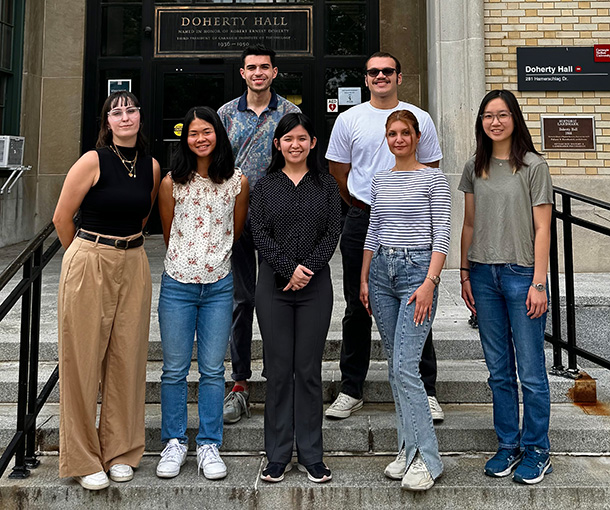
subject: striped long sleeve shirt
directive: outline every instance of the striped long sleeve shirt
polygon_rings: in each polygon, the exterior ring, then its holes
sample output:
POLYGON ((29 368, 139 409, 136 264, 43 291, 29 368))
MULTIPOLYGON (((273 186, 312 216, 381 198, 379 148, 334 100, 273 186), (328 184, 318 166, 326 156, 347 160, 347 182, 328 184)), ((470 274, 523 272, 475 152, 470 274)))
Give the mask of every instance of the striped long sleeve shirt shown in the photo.
POLYGON ((412 248, 430 245, 433 250, 447 255, 450 241, 451 195, 449 184, 443 172, 436 168, 425 168, 420 170, 410 171, 396 171, 386 170, 378 172, 373 178, 371 188, 371 216, 364 248, 375 252, 380 245, 391 247, 412 248))

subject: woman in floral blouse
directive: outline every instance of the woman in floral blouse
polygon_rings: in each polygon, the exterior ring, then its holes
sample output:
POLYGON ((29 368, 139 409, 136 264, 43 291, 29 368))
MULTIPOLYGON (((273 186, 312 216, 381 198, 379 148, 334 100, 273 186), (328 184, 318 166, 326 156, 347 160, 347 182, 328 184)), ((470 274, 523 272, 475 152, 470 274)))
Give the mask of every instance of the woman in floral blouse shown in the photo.
POLYGON ((233 298, 233 281, 230 262, 232 244, 240 235, 246 218, 248 206, 248 181, 235 167, 229 140, 216 112, 208 107, 193 107, 186 115, 180 140, 170 172, 162 181, 159 196, 159 208, 167 250, 159 300, 158 312, 163 353, 163 370, 161 378, 162 440, 166 444, 157 467, 157 476, 164 478, 177 476, 186 459, 188 439, 186 435, 187 419, 187 375, 189 371, 195 334, 197 338, 197 357, 200 376, 198 396, 199 430, 196 438, 198 467, 209 480, 226 477, 226 467, 218 452, 223 435, 224 359, 231 329, 233 298))

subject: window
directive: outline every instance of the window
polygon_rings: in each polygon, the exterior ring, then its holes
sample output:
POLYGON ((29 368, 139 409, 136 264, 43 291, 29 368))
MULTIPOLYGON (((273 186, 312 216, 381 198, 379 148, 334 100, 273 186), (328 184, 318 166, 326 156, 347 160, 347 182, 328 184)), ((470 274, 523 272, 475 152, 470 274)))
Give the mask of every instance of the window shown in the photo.
POLYGON ((22 54, 23 28, 23 18, 24 0, 0 0, 0 134, 19 134, 20 97, 22 54))

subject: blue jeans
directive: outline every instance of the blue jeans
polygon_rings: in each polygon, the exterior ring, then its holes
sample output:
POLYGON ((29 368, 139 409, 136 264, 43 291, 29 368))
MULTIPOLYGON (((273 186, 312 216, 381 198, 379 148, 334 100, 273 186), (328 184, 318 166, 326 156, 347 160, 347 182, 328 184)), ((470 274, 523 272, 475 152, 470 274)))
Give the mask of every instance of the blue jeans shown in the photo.
POLYGON ((372 309, 388 358, 389 379, 396 406, 399 448, 404 444, 408 466, 418 450, 432 476, 436 478, 444 471, 439 452, 426 392, 420 376, 419 366, 425 341, 431 328, 435 313, 438 293, 435 288, 431 317, 417 327, 414 322, 415 301, 407 305, 409 298, 425 280, 431 258, 431 250, 427 248, 417 248, 413 249, 380 247, 372 259, 369 280, 369 296, 372 309))
POLYGON ((233 292, 233 278, 231 273, 219 281, 209 284, 180 283, 163 272, 158 310, 163 356, 163 372, 161 377, 162 437, 164 443, 175 437, 182 443, 187 443, 187 377, 191 364, 194 338, 197 334, 197 356, 199 376, 198 402, 199 428, 196 440, 198 445, 214 443, 221 446, 223 433, 224 359, 229 339, 232 316, 233 292))
POLYGON ((550 413, 550 395, 544 355, 544 334, 546 322, 546 313, 536 319, 530 319, 527 315, 526 301, 535 268, 509 264, 485 264, 470 262, 470 278, 478 319, 481 342, 490 376, 488 380, 493 396, 494 425, 500 448, 533 446, 548 452, 550 445, 548 436, 550 413), (524 406, 522 432, 519 425, 519 400, 517 380, 517 370, 521 384, 524 406))

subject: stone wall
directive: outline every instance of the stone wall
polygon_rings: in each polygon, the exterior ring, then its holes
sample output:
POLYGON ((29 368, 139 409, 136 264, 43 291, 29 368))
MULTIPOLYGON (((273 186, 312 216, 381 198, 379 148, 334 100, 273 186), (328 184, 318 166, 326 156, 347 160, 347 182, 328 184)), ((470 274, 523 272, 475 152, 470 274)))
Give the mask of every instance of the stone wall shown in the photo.
POLYGON ((0 246, 18 242, 30 238, 50 221, 67 171, 80 155, 80 144, 85 18, 85 2, 78 0, 40 0, 36 2, 26 2, 25 32, 21 119, 21 135, 25 137, 24 165, 32 165, 32 170, 23 177, 6 201, 10 214, 0 214, 0 246))

